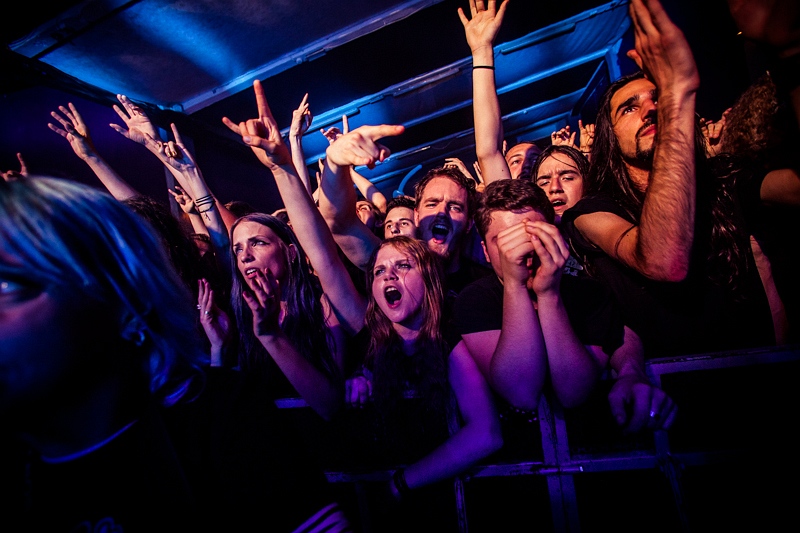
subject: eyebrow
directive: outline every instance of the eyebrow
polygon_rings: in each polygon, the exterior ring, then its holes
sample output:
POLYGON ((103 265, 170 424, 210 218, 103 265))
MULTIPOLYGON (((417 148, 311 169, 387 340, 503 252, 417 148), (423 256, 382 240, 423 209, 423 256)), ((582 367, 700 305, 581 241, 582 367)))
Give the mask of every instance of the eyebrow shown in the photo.
POLYGON ((633 95, 624 101, 619 104, 614 111, 615 117, 617 113, 618 114, 621 109, 635 102, 640 101, 645 94, 649 95, 650 97, 654 99, 656 95, 656 89, 652 89, 643 93, 640 92, 633 95))

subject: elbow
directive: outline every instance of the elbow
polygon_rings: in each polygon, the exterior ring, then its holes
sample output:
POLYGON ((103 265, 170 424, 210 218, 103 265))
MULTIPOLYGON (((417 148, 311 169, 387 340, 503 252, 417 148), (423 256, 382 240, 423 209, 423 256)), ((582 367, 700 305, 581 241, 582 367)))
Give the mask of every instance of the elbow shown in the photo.
POLYGON ((657 281, 672 282, 682 282, 687 278, 689 270, 688 264, 674 264, 672 265, 668 265, 662 268, 654 269, 648 277, 657 281))
POLYGON ((474 450, 474 457, 478 460, 489 456, 500 450, 504 444, 499 418, 495 417, 491 424, 477 433, 478 438, 473 440, 474 450))
POLYGON ((678 257, 674 258, 662 257, 660 261, 643 261, 644 268, 640 269, 641 273, 650 279, 657 281, 668 282, 680 282, 685 280, 689 272, 689 260, 688 253, 686 257, 678 257))

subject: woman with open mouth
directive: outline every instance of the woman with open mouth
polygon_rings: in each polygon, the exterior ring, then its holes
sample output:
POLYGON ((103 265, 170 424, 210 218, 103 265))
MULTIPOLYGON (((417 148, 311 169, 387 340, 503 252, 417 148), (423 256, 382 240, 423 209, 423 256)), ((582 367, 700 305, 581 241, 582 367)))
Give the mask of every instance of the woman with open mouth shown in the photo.
MULTIPOLYGON (((373 422, 374 440, 369 444, 378 460, 395 468, 393 477, 384 488, 385 501, 391 501, 384 531, 407 530, 410 524, 424 516, 428 525, 439 517, 446 521, 456 517, 442 517, 443 500, 453 496, 453 477, 500 448, 502 444, 499 421, 492 402, 488 386, 462 342, 453 347, 442 336, 442 307, 443 299, 440 263, 424 242, 404 236, 397 236, 383 241, 372 257, 367 274, 370 299, 365 322, 369 341, 362 374, 347 380, 348 401, 353 405, 370 407, 373 422)), ((447 526, 444 522, 436 531, 446 531, 447 526)))

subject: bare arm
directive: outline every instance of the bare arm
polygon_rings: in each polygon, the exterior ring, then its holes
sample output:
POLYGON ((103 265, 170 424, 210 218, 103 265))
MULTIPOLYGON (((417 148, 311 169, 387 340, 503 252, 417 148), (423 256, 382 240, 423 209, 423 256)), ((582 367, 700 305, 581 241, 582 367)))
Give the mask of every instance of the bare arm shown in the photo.
POLYGON ((455 395, 464 425, 445 442, 423 458, 405 469, 405 478, 409 488, 413 489, 457 475, 502 447, 502 438, 499 419, 495 410, 488 385, 461 341, 455 348, 448 358, 448 378, 455 395))
POLYGON ((526 224, 527 233, 532 239, 533 246, 540 263, 533 279, 533 289, 537 297, 538 315, 546 350, 551 382, 556 396, 562 405, 569 408, 579 405, 587 399, 598 381, 607 362, 607 358, 600 347, 584 345, 575 333, 560 294, 560 282, 564 264, 569 257, 568 247, 556 226, 540 221, 526 224))
MULTIPOLYGON (((694 59, 683 33, 673 24, 657 0, 632 0, 629 7, 635 30, 636 49, 628 52, 658 89, 657 121, 658 133, 650 174, 640 169, 631 169, 632 174, 638 172, 639 180, 649 181, 639 224, 633 227, 618 216, 607 213, 584 215, 576 219, 576 227, 590 240, 602 248, 606 253, 651 279, 666 281, 682 281, 688 273, 694 230, 695 199, 696 195, 694 135, 695 129, 695 100, 699 77, 694 59)), ((612 110, 612 121, 621 114, 623 110, 612 110)))
POLYGON ((92 141, 89 130, 75 106, 69 102, 68 107, 58 106, 61 113, 51 112, 51 116, 60 123, 61 127, 48 123, 49 128, 66 139, 77 156, 87 164, 112 196, 120 201, 140 195, 137 191, 126 182, 97 152, 92 141))
POLYGON ((529 275, 526 261, 535 252, 524 221, 501 232, 497 236, 497 244, 500 254, 503 277, 503 313, 501 330, 486 331, 462 335, 465 343, 481 371, 496 392, 514 406, 527 410, 537 409, 547 373, 547 351, 540 321, 527 287, 529 275))
POLYGON ((381 213, 386 214, 386 209, 387 201, 385 197, 375 185, 368 179, 359 173, 352 167, 350 167, 350 175, 353 182, 356 187, 365 199, 371 202, 381 213))
POLYGON ((376 142, 380 137, 375 136, 398 135, 404 130, 401 126, 364 126, 353 131, 338 137, 328 148, 320 187, 319 208, 338 245, 351 262, 360 268, 365 269, 373 250, 382 242, 356 215, 356 195, 351 176, 352 165, 371 164, 388 156, 388 150, 376 142))
POLYGON ((313 118, 308 103, 308 93, 306 93, 298 108, 293 111, 292 120, 288 137, 293 162, 300 179, 305 185, 309 194, 313 193, 311 180, 305 160, 304 150, 302 144, 302 138, 304 134, 309 128, 313 118))
POLYGON ((340 257, 331 233, 306 188, 297 175, 288 150, 283 143, 277 125, 270 110, 260 81, 255 80, 254 87, 258 108, 259 118, 236 124, 226 118, 222 120, 231 130, 242 136, 243 141, 251 147, 258 158, 272 172, 292 224, 293 229, 316 271, 323 289, 338 319, 346 326, 349 333, 355 333, 361 329, 366 309, 366 301, 356 289, 346 268, 340 257))
POLYGON ((458 13, 465 30, 466 38, 472 54, 473 66, 493 68, 473 68, 473 107, 476 154, 486 185, 496 180, 510 178, 510 172, 502 151, 503 139, 502 117, 500 111, 494 74, 494 65, 493 42, 500 28, 508 2, 502 2, 500 8, 496 10, 496 0, 488 0, 485 10, 482 2, 470 1, 471 19, 468 19, 460 7, 458 13))
POLYGON ((179 185, 176 185, 176 190, 168 189, 168 193, 172 196, 190 222, 192 229, 195 233, 208 235, 208 230, 202 220, 202 218, 195 208, 194 201, 179 185))

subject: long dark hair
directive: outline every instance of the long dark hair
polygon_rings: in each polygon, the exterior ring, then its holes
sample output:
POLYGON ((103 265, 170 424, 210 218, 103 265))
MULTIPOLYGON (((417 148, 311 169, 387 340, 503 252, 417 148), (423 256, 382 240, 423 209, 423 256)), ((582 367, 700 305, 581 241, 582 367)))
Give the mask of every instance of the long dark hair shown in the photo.
MULTIPOLYGON (((282 329, 304 357, 319 369, 334 377, 339 377, 340 373, 333 356, 334 341, 326 321, 321 301, 322 289, 307 260, 305 253, 292 230, 282 221, 276 217, 265 213, 252 213, 240 217, 230 228, 231 242, 236 227, 243 221, 255 222, 271 229, 280 238, 280 246, 286 259, 289 273, 287 281, 281 288, 282 297, 286 298, 287 310, 282 329), (289 251, 290 244, 294 246, 297 252, 293 258, 289 251)), ((239 270, 235 254, 231 254, 233 278, 231 294, 231 303, 239 333, 239 365, 244 371, 263 367, 263 359, 269 355, 254 335, 252 312, 243 300, 243 291, 249 289, 239 270)))
POLYGON ((442 270, 439 258, 429 250, 422 241, 404 236, 396 236, 383 241, 373 253, 369 262, 367 273, 367 289, 370 296, 366 316, 366 323, 370 336, 370 342, 364 365, 373 371, 373 399, 380 410, 392 411, 407 390, 407 381, 411 381, 420 395, 427 400, 431 408, 444 411, 448 391, 446 361, 448 350, 441 333, 443 296, 442 270), (413 258, 422 273, 425 286, 425 295, 420 305, 423 318, 423 325, 416 340, 414 354, 409 356, 402 352, 402 340, 395 330, 392 323, 381 310, 372 294, 372 285, 375 278, 374 267, 378 251, 387 246, 391 246, 413 258))
MULTIPOLYGON (((707 278, 717 285, 731 288, 735 294, 743 285, 741 281, 752 266, 748 258, 749 237, 739 214, 730 179, 718 168, 713 170, 705 155, 705 140, 698 120, 696 119, 694 141, 697 196, 696 228, 708 228, 703 232, 695 232, 695 248, 706 261, 704 268, 707 278)), ((645 195, 634 184, 628 172, 611 120, 611 99, 618 90, 632 81, 643 78, 644 74, 640 71, 620 78, 609 86, 603 96, 597 114, 586 196, 605 194, 615 199, 635 222, 639 222, 645 195)))
POLYGON ((609 86, 602 97, 596 117, 595 132, 588 178, 585 183, 585 197, 603 193, 609 194, 623 207, 630 217, 638 221, 640 217, 645 194, 635 186, 628 172, 611 119, 611 99, 619 89, 633 81, 644 77, 643 72, 637 72, 618 79, 609 86))

